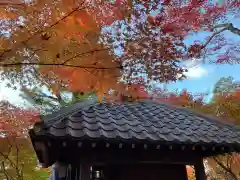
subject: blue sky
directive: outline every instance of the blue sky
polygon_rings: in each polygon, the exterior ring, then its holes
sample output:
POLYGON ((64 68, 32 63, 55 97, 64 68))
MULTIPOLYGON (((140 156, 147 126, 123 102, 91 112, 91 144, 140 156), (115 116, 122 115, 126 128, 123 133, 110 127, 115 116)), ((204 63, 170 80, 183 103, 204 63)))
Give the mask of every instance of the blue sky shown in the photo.
MULTIPOLYGON (((222 77, 232 76, 235 80, 240 80, 240 64, 232 64, 234 65, 226 64, 209 64, 205 63, 207 64, 202 64, 193 68, 190 68, 188 74, 186 74, 190 77, 188 79, 181 82, 172 83, 167 85, 166 85, 168 89, 174 91, 172 90, 180 89, 178 90, 185 89, 185 87, 189 91, 193 93, 203 93, 201 92, 211 93, 213 87, 216 82, 222 77)), ((203 33, 198 33, 193 36, 189 37, 184 41, 187 43, 192 44, 194 40, 196 40, 203 39, 211 34, 205 32, 203 33)), ((224 31, 224 36, 230 40, 236 42, 236 43, 240 43, 240 36, 235 35, 230 32, 226 31, 225 33, 224 31)), ((240 28, 240 18, 234 18, 230 17, 229 19, 233 24, 235 27, 240 28)), ((209 58, 213 59, 213 62, 216 57, 217 56, 209 56, 209 58)), ((211 95, 207 97, 211 97, 211 95)))
MULTIPOLYGON (((229 64, 220 65, 212 64, 203 64, 190 68, 188 74, 187 72, 188 79, 179 82, 167 84, 166 87, 171 91, 186 89, 194 94, 197 93, 211 93, 213 87, 217 80, 222 77, 233 76, 235 80, 240 80, 240 64, 229 65, 229 64)), ((19 96, 19 90, 15 91, 11 89, 5 87, 7 82, 0 82, 0 99, 6 99, 15 104, 20 104, 23 102, 19 96)), ((185 39, 186 44, 192 44, 194 40, 198 40, 200 39, 205 40, 203 39, 211 34, 206 32, 202 33, 198 33, 192 36, 185 39)), ((230 32, 224 32, 225 37, 229 38, 229 39, 240 43, 240 36, 235 35, 230 32)), ((232 22, 235 27, 240 28, 240 18, 233 18, 229 15, 230 22, 232 22)), ((206 98, 206 100, 210 98, 211 94, 206 98)), ((215 56, 209 57, 215 59, 215 56)))
POLYGON ((180 89, 178 90, 186 89, 194 94, 201 93, 209 93, 209 95, 206 100, 210 100, 208 99, 211 98, 212 94, 211 94, 214 84, 222 77, 233 76, 235 81, 236 80, 240 80, 239 71, 240 73, 240 65, 200 65, 202 66, 196 67, 190 75, 189 79, 179 82, 168 84, 165 86, 171 91, 175 91, 173 90, 180 89))

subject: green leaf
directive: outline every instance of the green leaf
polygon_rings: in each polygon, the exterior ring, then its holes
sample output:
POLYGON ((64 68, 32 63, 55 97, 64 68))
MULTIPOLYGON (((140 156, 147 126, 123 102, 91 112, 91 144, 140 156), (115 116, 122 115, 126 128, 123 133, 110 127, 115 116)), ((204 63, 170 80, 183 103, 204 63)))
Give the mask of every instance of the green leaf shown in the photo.
POLYGON ((200 9, 200 14, 205 14, 206 12, 206 11, 202 6, 200 9))

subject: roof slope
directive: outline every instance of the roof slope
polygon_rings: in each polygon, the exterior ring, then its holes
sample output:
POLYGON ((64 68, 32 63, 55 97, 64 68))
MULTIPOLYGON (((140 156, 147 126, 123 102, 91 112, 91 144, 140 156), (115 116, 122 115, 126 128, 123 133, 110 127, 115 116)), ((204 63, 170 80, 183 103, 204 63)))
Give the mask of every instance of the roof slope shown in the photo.
POLYGON ((168 105, 151 101, 141 101, 134 103, 110 104, 112 103, 97 103, 93 101, 88 101, 75 104, 59 111, 59 112, 43 118, 45 126, 44 135, 48 135, 58 137, 66 137, 66 136, 80 139, 84 138, 95 139, 134 140, 143 141, 176 143, 205 144, 214 144, 219 145, 223 144, 236 145, 238 148, 240 144, 240 128, 232 125, 222 123, 203 115, 197 114, 185 109, 173 107, 168 105))

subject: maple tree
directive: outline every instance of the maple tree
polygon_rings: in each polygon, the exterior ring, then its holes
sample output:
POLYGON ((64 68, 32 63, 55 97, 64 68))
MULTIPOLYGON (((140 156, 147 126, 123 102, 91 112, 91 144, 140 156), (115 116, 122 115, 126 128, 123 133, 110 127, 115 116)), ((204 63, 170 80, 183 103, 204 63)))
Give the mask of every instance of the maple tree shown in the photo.
MULTIPOLYGON (((24 4, 24 11, 19 8, 14 9, 14 13, 19 15, 15 19, 11 20, 12 25, 7 25, 10 21, 6 18, 2 19, 7 23, 1 25, 1 30, 6 33, 1 36, 1 65, 3 67, 2 78, 7 77, 11 79, 13 84, 17 82, 23 85, 35 84, 31 80, 34 76, 46 81, 51 82, 56 90, 67 84, 70 89, 87 91, 91 89, 101 92, 109 88, 109 84, 113 85, 118 80, 116 80, 121 69, 120 65, 115 61, 110 49, 104 46, 99 38, 101 34, 101 28, 112 21, 120 18, 118 16, 114 16, 113 12, 108 16, 104 15, 103 9, 108 7, 108 11, 115 11, 118 6, 123 7, 122 3, 104 3, 96 0, 94 5, 87 1, 66 1, 32 1, 24 4)), ((118 15, 125 10, 118 9, 118 15)))
POLYGON ((234 35, 239 36, 239 29, 230 24, 226 18, 229 13, 237 16, 239 12, 239 1, 232 1, 227 4, 222 4, 206 1, 172 1, 133 1, 133 8, 130 20, 126 19, 123 21, 114 23, 106 32, 109 41, 114 43, 122 53, 120 57, 123 63, 123 77, 126 82, 131 83, 137 83, 136 78, 143 75, 148 79, 147 84, 151 81, 158 81, 163 82, 181 80, 185 78, 184 71, 187 70, 181 67, 185 60, 202 58, 204 61, 210 55, 219 52, 223 48, 227 48, 226 52, 220 55, 229 54, 223 59, 217 59, 216 64, 228 59, 235 60, 239 51, 239 43, 230 42, 221 34, 225 31, 229 31, 234 35), (185 44, 185 39, 193 34, 200 32, 207 32, 212 34, 203 42, 197 39, 192 45, 185 44), (152 11, 158 11, 157 15, 151 16, 152 11))
POLYGON ((145 74, 149 80, 154 80, 162 82, 167 81, 174 81, 185 78, 181 64, 185 61, 193 58, 197 59, 201 58, 205 59, 211 54, 219 52, 224 47, 230 46, 222 56, 225 54, 225 59, 215 61, 215 63, 219 63, 224 60, 237 59, 237 54, 239 51, 239 44, 237 43, 227 41, 221 33, 224 31, 229 31, 238 36, 240 35, 240 31, 230 23, 228 23, 226 17, 229 12, 236 16, 239 12, 239 1, 232 1, 227 4, 220 4, 204 0, 202 1, 185 1, 170 0, 166 1, 136 1, 135 12, 132 19, 135 19, 134 23, 132 22, 116 23, 114 33, 116 31, 120 34, 115 39, 110 32, 110 37, 123 46, 122 50, 123 54, 122 58, 126 60, 125 63, 127 66, 124 77, 127 79, 133 79, 140 74, 145 74), (211 33, 211 36, 207 37, 205 43, 198 39, 191 45, 185 44, 185 39, 193 34, 199 32, 207 32, 211 33), (151 11, 156 11, 157 14, 153 16, 149 15, 151 11), (117 30, 119 29, 124 29, 122 33, 117 30))
MULTIPOLYGON (((216 46, 212 47, 215 42, 217 38, 218 31, 214 32, 205 44, 197 43, 187 46, 183 41, 187 36, 197 31, 210 31, 216 24, 220 27, 219 22, 225 17, 227 12, 236 14, 239 4, 237 1, 231 1, 229 5, 210 4, 206 1, 163 1, 120 1, 110 2, 94 1, 94 3, 89 1, 36 1, 22 3, 21 7, 10 8, 5 8, 8 13, 13 13, 15 18, 4 17, 2 22, 1 29, 6 34, 1 36, 1 65, 3 68, 2 77, 7 77, 14 81, 18 80, 21 84, 26 84, 33 83, 30 79, 33 75, 46 79, 52 83, 55 89, 59 89, 63 84, 69 89, 85 91, 95 90, 99 96, 103 96, 109 89, 119 89, 116 83, 121 77, 128 83, 136 83, 136 79, 144 73, 148 79, 147 84, 151 81, 173 81, 185 78, 184 73, 185 69, 183 68, 181 63, 189 58, 198 57, 208 50, 218 49, 216 46), (120 56, 116 56, 113 51, 120 51, 124 52, 120 56), (150 15, 154 11, 160 11, 154 17, 150 15), (192 17, 197 18, 196 22, 192 17)), ((232 26, 228 26, 223 30, 228 30, 239 36, 238 29, 232 26)), ((216 44, 222 46, 221 42, 216 44)))
POLYGON ((232 24, 227 16, 230 14, 238 18, 240 4, 238 0, 220 2, 219 0, 214 2, 206 0, 198 1, 193 0, 189 1, 165 0, 163 4, 162 8, 159 14, 148 18, 149 23, 153 25, 161 28, 161 32, 166 35, 167 34, 169 38, 175 46, 180 45, 185 49, 182 55, 183 58, 201 58, 201 56, 207 57, 210 54, 217 53, 221 50, 224 50, 223 47, 228 45, 230 47, 226 49, 224 53, 218 55, 216 63, 221 63, 224 61, 230 62, 231 60, 235 62, 238 58, 239 48, 239 43, 229 42, 222 33, 225 31, 230 31, 233 35, 240 36, 240 30, 232 24), (204 40, 206 41, 197 40, 192 44, 188 46, 184 42, 185 37, 191 33, 198 32, 205 32, 211 32, 211 35, 204 40))
POLYGON ((35 154, 31 146, 30 140, 29 140, 27 135, 28 129, 34 122, 39 121, 39 117, 38 112, 32 110, 22 109, 13 105, 6 101, 1 101, 0 106, 0 145, 1 143, 0 150, 0 178, 3 179, 15 180, 32 179, 36 178, 45 180, 48 175, 48 171, 44 170, 39 171, 35 169, 37 163, 35 154))

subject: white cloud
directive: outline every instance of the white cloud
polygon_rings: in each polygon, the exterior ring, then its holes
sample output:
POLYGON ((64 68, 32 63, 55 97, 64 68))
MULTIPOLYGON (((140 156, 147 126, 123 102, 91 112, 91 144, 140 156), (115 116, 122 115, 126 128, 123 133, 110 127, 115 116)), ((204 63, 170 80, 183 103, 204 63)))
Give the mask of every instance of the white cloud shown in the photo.
POLYGON ((184 74, 189 78, 200 78, 204 76, 208 75, 208 73, 207 69, 204 68, 200 66, 194 66, 196 67, 187 68, 188 70, 189 71, 184 74))
POLYGON ((214 68, 210 67, 212 68, 207 67, 209 68, 203 67, 201 66, 202 60, 200 59, 194 59, 196 58, 189 60, 184 63, 184 67, 189 71, 184 74, 186 75, 188 79, 198 79, 202 77, 206 76, 214 70, 214 68))
POLYGON ((198 66, 202 63, 202 60, 200 59, 193 58, 193 59, 185 61, 184 65, 185 65, 186 68, 190 68, 198 66))
POLYGON ((22 102, 22 98, 19 95, 20 91, 19 89, 15 90, 14 90, 11 88, 6 87, 6 86, 8 82, 9 81, 1 81, 0 84, 0 101, 3 100, 7 100, 11 103, 16 104, 14 105, 19 104, 22 102))

